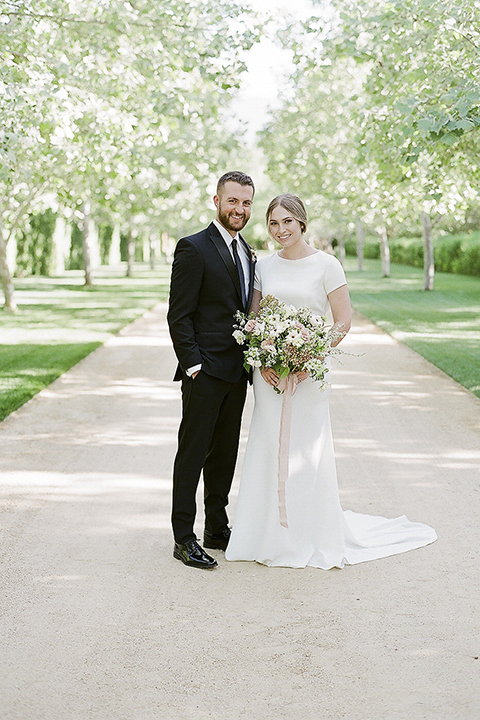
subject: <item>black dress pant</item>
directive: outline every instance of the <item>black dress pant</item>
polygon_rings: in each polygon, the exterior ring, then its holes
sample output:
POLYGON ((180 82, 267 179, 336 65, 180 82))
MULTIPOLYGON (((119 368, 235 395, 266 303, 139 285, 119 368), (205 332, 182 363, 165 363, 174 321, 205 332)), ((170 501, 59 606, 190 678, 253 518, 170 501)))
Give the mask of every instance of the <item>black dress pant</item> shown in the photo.
POLYGON ((228 519, 226 508, 236 463, 242 414, 245 401, 247 382, 246 375, 233 384, 200 371, 194 379, 184 376, 182 383, 182 418, 179 430, 178 449, 174 464, 173 486, 172 524, 175 541, 181 544, 196 538, 193 528, 196 514, 196 494, 201 472, 203 468, 205 515, 205 529, 214 534, 220 532, 227 527, 228 519))

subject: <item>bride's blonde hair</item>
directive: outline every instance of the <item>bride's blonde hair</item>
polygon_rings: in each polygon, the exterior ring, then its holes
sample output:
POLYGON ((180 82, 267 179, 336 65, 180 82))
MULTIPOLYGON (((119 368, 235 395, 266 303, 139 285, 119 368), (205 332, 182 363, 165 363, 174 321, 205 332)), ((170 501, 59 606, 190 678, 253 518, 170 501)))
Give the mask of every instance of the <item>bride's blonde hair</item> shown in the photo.
POLYGON ((281 206, 290 213, 292 217, 298 221, 301 227, 302 233, 305 233, 307 228, 307 215, 305 207, 302 201, 298 196, 288 193, 284 193, 274 198, 269 205, 266 212, 266 223, 268 228, 271 214, 276 207, 281 206))

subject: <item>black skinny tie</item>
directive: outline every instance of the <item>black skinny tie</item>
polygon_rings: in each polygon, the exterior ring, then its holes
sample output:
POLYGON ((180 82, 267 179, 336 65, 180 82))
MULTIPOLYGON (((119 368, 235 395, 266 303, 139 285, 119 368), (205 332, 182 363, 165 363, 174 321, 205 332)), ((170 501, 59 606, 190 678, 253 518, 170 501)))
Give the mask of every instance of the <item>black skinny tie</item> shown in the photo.
POLYGON ((238 239, 234 238, 231 243, 232 247, 233 255, 235 263, 236 264, 240 282, 242 302, 245 309, 246 307, 246 301, 247 303, 245 284, 245 279, 243 269, 237 249, 237 240, 238 239))

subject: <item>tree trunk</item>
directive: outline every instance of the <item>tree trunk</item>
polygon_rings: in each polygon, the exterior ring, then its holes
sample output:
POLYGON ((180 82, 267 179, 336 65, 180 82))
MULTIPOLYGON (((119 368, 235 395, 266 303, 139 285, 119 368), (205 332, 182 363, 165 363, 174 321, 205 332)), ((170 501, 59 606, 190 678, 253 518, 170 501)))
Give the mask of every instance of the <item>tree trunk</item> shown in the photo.
POLYGON ((157 237, 155 233, 150 233, 149 238, 149 261, 150 269, 154 271, 156 266, 157 248, 157 237))
POLYGON ((8 239, 5 235, 3 223, 3 220, 0 213, 0 272, 2 287, 4 294, 5 301, 4 308, 12 312, 17 312, 18 308, 15 299, 14 287, 12 277, 7 260, 7 249, 8 239))
POLYGON ((387 229, 385 225, 383 225, 380 231, 380 241, 381 257, 382 277, 390 277, 390 252, 388 240, 387 229))
POLYGON ((432 227, 430 215, 428 213, 421 211, 422 234, 424 247, 424 270, 423 291, 429 291, 433 290, 434 282, 434 250, 432 236, 432 227))
POLYGON ((365 230, 364 226, 361 220, 357 220, 355 224, 356 231, 357 245, 357 268, 359 272, 363 271, 364 252, 365 230))
POLYGON ((135 241, 136 233, 129 227, 127 237, 127 268, 126 277, 133 277, 133 269, 135 257, 135 241))
POLYGON ((343 233, 340 233, 336 235, 338 242, 338 258, 343 268, 345 265, 345 260, 346 256, 345 247, 345 241, 343 233))
POLYGON ((142 258, 145 263, 149 262, 150 258, 151 250, 150 245, 150 241, 149 236, 148 238, 146 234, 144 234, 142 240, 142 258))
POLYGON ((6 243, 6 248, 7 264, 9 269, 10 275, 13 278, 15 275, 17 267, 17 247, 18 249, 17 236, 18 228, 12 228, 9 234, 8 240, 6 243))
POLYGON ((120 264, 121 260, 121 241, 120 226, 117 222, 113 228, 111 242, 109 250, 108 263, 110 265, 116 265, 120 264))
POLYGON ((59 214, 56 219, 55 229, 52 238, 52 256, 50 266, 51 274, 59 276, 63 274, 67 265, 70 252, 71 236, 71 224, 67 223, 65 219, 59 214))
POLYGON ((85 282, 85 286, 89 287, 93 287, 92 256, 90 226, 91 214, 91 206, 88 200, 83 203, 83 212, 84 216, 81 229, 82 231, 83 255, 84 262, 85 282))
POLYGON ((173 255, 175 247, 175 243, 174 239, 170 237, 166 231, 163 231, 161 237, 161 253, 163 253, 168 263, 171 264, 173 260, 173 255))

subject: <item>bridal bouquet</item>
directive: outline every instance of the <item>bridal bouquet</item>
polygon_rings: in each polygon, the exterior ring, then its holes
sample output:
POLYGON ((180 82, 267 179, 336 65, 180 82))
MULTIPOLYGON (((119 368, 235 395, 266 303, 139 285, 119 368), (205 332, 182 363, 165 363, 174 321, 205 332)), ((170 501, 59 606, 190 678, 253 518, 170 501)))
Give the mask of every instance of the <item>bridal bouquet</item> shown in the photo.
POLYGON ((273 367, 281 379, 286 378, 292 373, 308 371, 312 379, 325 385, 324 378, 327 369, 325 357, 342 352, 332 347, 332 343, 344 334, 333 332, 331 327, 326 325, 325 318, 316 315, 307 307, 296 308, 281 301, 272 295, 266 295, 261 301, 259 311, 256 315, 252 313, 248 316, 238 310, 233 335, 237 343, 248 346, 244 353, 244 366, 248 370, 252 367, 273 367))

